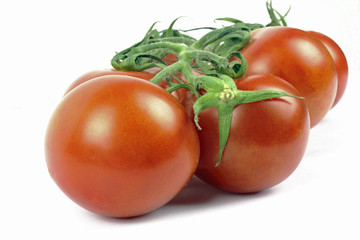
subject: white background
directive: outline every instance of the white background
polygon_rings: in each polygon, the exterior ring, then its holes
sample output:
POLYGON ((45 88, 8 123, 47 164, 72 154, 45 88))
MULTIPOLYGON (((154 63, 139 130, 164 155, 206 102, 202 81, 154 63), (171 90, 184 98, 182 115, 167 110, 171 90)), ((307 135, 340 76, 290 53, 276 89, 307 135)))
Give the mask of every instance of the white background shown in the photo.
POLYGON ((284 13, 291 4, 292 9, 287 19, 289 25, 306 30, 316 30, 331 36, 342 48, 348 59, 350 71, 348 87, 342 100, 311 133, 310 139, 304 159, 293 175, 278 186, 258 194, 240 195, 221 192, 195 179, 190 184, 183 192, 167 205, 152 213, 138 218, 128 219, 109 219, 92 214, 76 205, 63 194, 48 175, 44 155, 44 136, 48 120, 69 84, 78 76, 90 70, 110 68, 109 62, 114 53, 141 39, 153 22, 160 21, 157 28, 162 29, 168 26, 172 20, 179 16, 187 16, 178 22, 178 27, 183 29, 200 26, 217 26, 212 20, 219 17, 234 17, 250 22, 268 23, 265 0, 203 1, 90 1, 66 1, 15 0, 0 2, 0 148, 0 239, 91 239, 283 239, 360 239, 360 206, 359 185, 360 181, 359 156, 360 117, 359 113, 360 69, 360 0, 318 0, 288 1, 274 0, 274 7, 284 13))

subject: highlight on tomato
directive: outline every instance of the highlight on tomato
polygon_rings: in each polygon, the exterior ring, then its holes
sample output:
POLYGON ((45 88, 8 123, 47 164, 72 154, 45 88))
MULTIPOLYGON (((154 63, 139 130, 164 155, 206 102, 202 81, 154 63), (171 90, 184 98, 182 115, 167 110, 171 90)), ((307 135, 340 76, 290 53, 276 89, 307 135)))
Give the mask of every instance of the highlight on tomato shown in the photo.
POLYGON ((100 77, 84 83, 70 91, 62 100, 54 112, 48 125, 45 143, 46 160, 49 172, 54 181, 67 196, 79 205, 88 210, 101 215, 112 217, 131 217, 145 214, 155 210, 168 202, 184 188, 194 173, 197 166, 199 155, 199 140, 195 129, 184 108, 173 96, 163 89, 147 81, 127 76, 117 76, 109 75, 100 77))
MULTIPOLYGON (((307 146, 310 128, 309 114, 304 100, 291 97, 282 97, 238 105, 234 108, 229 136, 219 165, 214 167, 217 161, 219 145, 218 121, 218 115, 214 107, 203 110, 199 115, 199 120, 202 130, 198 130, 200 142, 200 158, 196 174, 199 178, 213 186, 223 190, 238 193, 249 193, 262 191, 278 184, 290 176, 298 166, 303 156, 307 146)), ((296 95, 300 93, 290 84, 277 76, 266 74, 259 74, 236 80, 236 87, 241 90, 279 90, 296 95)), ((189 115, 193 116, 192 104, 194 100, 193 95, 189 94, 183 103, 189 115)))

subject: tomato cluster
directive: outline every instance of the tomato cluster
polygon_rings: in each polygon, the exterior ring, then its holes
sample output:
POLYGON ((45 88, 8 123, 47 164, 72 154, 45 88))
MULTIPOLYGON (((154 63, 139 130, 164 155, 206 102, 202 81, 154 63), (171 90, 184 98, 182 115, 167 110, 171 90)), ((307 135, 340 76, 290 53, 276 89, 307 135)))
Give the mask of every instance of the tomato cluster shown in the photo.
POLYGON ((142 41, 116 55, 112 61, 113 69, 91 71, 78 78, 66 91, 62 100, 54 112, 48 126, 45 144, 46 161, 50 175, 63 192, 76 203, 92 212, 111 217, 131 217, 146 214, 164 205, 173 198, 185 187, 194 174, 205 182, 225 191, 240 193, 259 192, 279 184, 294 172, 304 155, 308 141, 310 129, 320 122, 331 108, 337 104, 345 91, 348 74, 346 58, 338 45, 327 36, 313 31, 306 31, 285 26, 283 17, 268 6, 272 22, 267 26, 246 24, 230 18, 234 25, 220 29, 213 29, 201 39, 197 40, 170 28, 162 32, 151 29, 142 41), (274 13, 278 14, 281 20, 276 24, 274 13))

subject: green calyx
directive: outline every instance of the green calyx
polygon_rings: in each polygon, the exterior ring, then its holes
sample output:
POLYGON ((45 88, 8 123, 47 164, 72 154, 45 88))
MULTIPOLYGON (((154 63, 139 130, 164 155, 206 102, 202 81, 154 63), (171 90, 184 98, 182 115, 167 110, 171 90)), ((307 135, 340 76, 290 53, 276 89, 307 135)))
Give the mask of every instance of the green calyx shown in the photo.
POLYGON ((223 75, 218 78, 204 76, 204 77, 197 78, 203 89, 205 89, 207 93, 202 96, 195 102, 193 107, 194 111, 194 120, 198 129, 201 130, 201 127, 199 123, 199 115, 201 111, 211 107, 216 107, 217 109, 219 121, 219 149, 218 158, 215 166, 219 165, 229 136, 231 125, 232 115, 234 107, 241 104, 256 102, 264 100, 288 96, 289 97, 302 98, 281 91, 271 90, 244 91, 238 90, 233 80, 225 75, 223 75))

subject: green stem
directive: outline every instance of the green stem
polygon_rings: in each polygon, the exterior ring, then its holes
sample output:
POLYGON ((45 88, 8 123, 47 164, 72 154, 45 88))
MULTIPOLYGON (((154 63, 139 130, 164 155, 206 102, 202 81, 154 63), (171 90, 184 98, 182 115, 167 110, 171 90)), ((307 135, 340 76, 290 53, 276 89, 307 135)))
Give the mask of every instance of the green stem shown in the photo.
POLYGON ((171 50, 177 54, 179 55, 180 54, 188 49, 188 48, 189 47, 178 44, 170 42, 157 42, 149 44, 148 44, 137 47, 133 49, 129 52, 129 55, 148 52, 152 50, 161 49, 167 49, 171 50))
POLYGON ((217 106, 217 107, 219 123, 219 149, 217 163, 216 161, 215 167, 216 167, 220 164, 223 153, 224 150, 227 142, 231 127, 232 115, 234 106, 230 104, 222 103, 217 106))
POLYGON ((283 15, 282 15, 276 10, 272 7, 272 0, 268 1, 270 2, 266 2, 266 5, 269 16, 271 20, 271 22, 265 26, 287 26, 287 22, 285 21, 285 17, 287 16, 290 11, 291 8, 289 8, 287 12, 283 15), (276 16, 277 14, 279 18, 278 20, 277 16, 276 16), (276 15, 274 14, 276 13, 276 15))
POLYGON ((206 90, 207 93, 218 93, 223 91, 224 87, 224 82, 219 78, 211 76, 207 76, 205 75, 203 76, 199 76, 195 78, 195 83, 198 89, 202 89, 206 90))
POLYGON ((183 61, 179 61, 175 63, 169 66, 168 66, 155 75, 155 77, 151 79, 150 83, 151 82, 155 84, 157 84, 165 78, 176 72, 181 72, 184 67, 184 63, 183 61))
POLYGON ((166 42, 177 43, 181 44, 182 43, 188 46, 192 45, 195 41, 195 40, 189 38, 183 37, 163 37, 165 38, 156 39, 149 41, 150 43, 161 42, 166 42))
POLYGON ((217 94, 213 93, 206 93, 206 94, 197 99, 193 106, 194 114, 194 121, 196 126, 198 130, 202 130, 201 125, 200 127, 198 116, 200 112, 208 108, 216 106, 220 103, 220 99, 219 99, 217 94))
POLYGON ((181 83, 183 84, 174 84, 170 87, 169 87, 165 90, 169 92, 169 93, 173 93, 172 92, 177 90, 183 88, 189 89, 196 97, 197 98, 201 97, 200 96, 199 94, 194 87, 189 84, 185 83, 181 83))
POLYGON ((192 71, 192 67, 191 69, 192 62, 187 62, 183 60, 179 60, 182 61, 184 61, 182 69, 181 74, 182 72, 182 74, 186 80, 188 84, 189 84, 196 89, 195 82, 195 76, 193 72, 192 71))
POLYGON ((206 34, 191 46, 193 49, 202 50, 200 49, 205 50, 209 46, 213 46, 209 49, 213 49, 216 48, 212 45, 219 46, 224 42, 229 39, 237 39, 241 41, 243 41, 243 39, 247 38, 250 33, 250 29, 244 24, 235 24, 233 25, 217 29, 214 30, 206 34))

